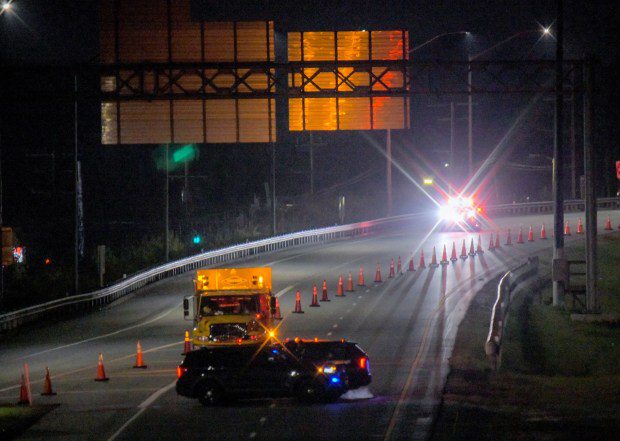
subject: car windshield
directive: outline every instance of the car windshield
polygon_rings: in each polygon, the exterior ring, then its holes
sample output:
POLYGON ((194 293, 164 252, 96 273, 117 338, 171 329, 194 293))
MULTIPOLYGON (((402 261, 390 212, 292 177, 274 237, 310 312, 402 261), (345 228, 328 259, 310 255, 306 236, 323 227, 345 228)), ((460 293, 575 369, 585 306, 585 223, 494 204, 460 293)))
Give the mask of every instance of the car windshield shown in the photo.
POLYGON ((254 314, 258 312, 258 296, 204 296, 201 298, 200 311, 202 316, 227 315, 243 315, 254 314))

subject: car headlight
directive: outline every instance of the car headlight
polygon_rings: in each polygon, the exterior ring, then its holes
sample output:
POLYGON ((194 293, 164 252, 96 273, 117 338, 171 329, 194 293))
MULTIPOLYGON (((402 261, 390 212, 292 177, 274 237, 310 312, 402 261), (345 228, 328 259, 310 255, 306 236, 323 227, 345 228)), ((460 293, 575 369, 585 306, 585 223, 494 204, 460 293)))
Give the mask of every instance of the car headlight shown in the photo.
POLYGON ((336 366, 332 365, 327 365, 325 366, 321 366, 323 367, 319 368, 320 371, 326 374, 332 374, 336 373, 337 369, 336 366))

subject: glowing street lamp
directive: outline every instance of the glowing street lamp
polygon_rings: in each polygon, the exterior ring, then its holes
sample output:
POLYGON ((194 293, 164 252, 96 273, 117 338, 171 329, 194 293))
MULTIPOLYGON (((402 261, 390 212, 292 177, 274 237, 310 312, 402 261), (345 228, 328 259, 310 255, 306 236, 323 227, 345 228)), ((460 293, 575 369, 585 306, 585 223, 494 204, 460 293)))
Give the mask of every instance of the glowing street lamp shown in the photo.
POLYGON ((10 1, 6 1, 1 4, 0 14, 10 11, 12 7, 12 5, 10 1))

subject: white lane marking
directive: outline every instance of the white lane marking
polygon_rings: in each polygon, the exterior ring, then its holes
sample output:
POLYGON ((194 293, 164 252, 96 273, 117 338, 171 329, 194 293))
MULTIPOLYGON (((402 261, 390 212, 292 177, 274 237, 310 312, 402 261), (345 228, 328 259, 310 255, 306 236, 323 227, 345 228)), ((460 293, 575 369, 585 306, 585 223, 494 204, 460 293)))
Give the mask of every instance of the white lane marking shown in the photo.
POLYGON ((145 322, 120 329, 110 333, 104 334, 98 336, 56 347, 33 353, 25 356, 10 360, 11 361, 21 360, 44 354, 62 349, 97 340, 122 333, 126 331, 150 324, 163 318, 172 312, 179 309, 182 304, 182 302, 159 315, 145 322))
POLYGON ((274 401, 273 403, 271 403, 269 407, 271 408, 275 408, 276 405, 274 401))
MULTIPOLYGON (((347 313, 351 312, 351 309, 349 309, 346 311, 347 313)), ((355 305, 354 303, 353 305, 355 305)))
POLYGON ((289 291, 294 288, 294 285, 289 285, 275 294, 276 297, 279 297, 285 294, 289 291))
POLYGON ((358 296, 358 299, 361 299, 362 297, 363 296, 358 296))
MULTIPOLYGON (((51 378, 54 379, 62 378, 76 373, 85 371, 95 369, 97 365, 93 364, 85 367, 63 372, 58 374, 52 375, 51 378)), ((144 354, 157 351, 175 346, 179 346, 179 347, 183 344, 183 340, 175 342, 146 350, 143 351, 143 355, 144 354)), ((135 357, 135 353, 132 354, 108 360, 106 363, 111 363, 124 360, 130 359, 135 357)), ((0 392, 3 392, 11 390, 20 388, 21 387, 20 383, 15 385, 11 386, 0 389, 0 392)), ((41 383, 45 380, 43 379, 31 381, 31 384, 36 384, 41 383)))
POLYGON ((135 414, 114 433, 107 441, 113 441, 134 421, 144 412, 162 395, 174 387, 176 383, 176 379, 173 382, 161 388, 152 394, 138 406, 139 408, 138 412, 135 414))
POLYGON ((338 327, 338 324, 334 324, 333 327, 334 329, 338 327))
POLYGON ((341 316, 340 315, 339 320, 343 320, 343 316, 341 316))
MULTIPOLYGON (((358 303, 354 302, 353 301, 352 306, 356 306, 357 304, 358 303)), ((349 309, 349 311, 350 311, 350 310, 349 309)))
POLYGON ((266 421, 268 419, 265 417, 261 417, 259 421, 262 426, 266 421))
POLYGON ((255 432, 251 432, 249 436, 250 439, 252 439, 256 437, 257 433, 255 432))
MULTIPOLYGON (((369 292, 369 289, 366 289, 365 292, 369 292)), ((359 296, 360 298, 362 297, 360 296, 359 296)))
POLYGON ((331 330, 330 332, 327 333, 327 336, 331 336, 332 334, 331 330))

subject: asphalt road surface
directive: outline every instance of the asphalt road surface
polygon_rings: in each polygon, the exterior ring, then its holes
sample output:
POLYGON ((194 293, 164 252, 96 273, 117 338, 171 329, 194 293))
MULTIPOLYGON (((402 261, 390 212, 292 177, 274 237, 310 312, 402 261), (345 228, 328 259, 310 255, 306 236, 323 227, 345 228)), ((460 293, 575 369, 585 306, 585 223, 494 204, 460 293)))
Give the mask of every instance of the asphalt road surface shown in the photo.
MULTIPOLYGON (((488 251, 490 229, 482 232, 484 254, 434 269, 418 269, 419 253, 423 248, 428 265, 434 245, 440 258, 444 243, 450 252, 454 240, 459 254, 462 240, 477 239, 477 233, 431 232, 435 219, 422 215, 405 225, 386 229, 379 234, 267 254, 226 266, 272 266, 275 293, 279 296, 283 318, 278 337, 329 338, 356 341, 369 355, 373 381, 369 388, 373 398, 342 400, 332 404, 301 405, 292 399, 249 400, 218 408, 205 408, 196 401, 175 395, 175 367, 182 361, 183 333, 193 325, 182 318, 182 298, 193 293, 192 273, 154 283, 100 311, 56 323, 51 321, 23 328, 2 338, 0 357, 0 402, 16 402, 19 395, 19 381, 24 363, 28 363, 35 402, 60 404, 22 435, 22 439, 104 440, 171 439, 215 439, 219 440, 274 439, 426 439, 447 373, 447 363, 459 324, 473 296, 488 281, 501 272, 523 262, 528 255, 552 244, 550 215, 496 218, 491 231, 501 230, 501 245, 506 241, 506 228, 512 228, 514 242, 518 227, 534 225, 537 241, 488 251), (352 273, 355 284, 360 267, 364 267, 366 285, 335 299, 338 276, 352 273), (316 308, 309 308, 313 283, 319 287, 326 278, 331 301, 316 308), (49 367, 56 396, 40 397, 45 366, 49 367), (132 369, 138 339, 142 346, 147 370, 132 369), (108 382, 95 382, 98 354, 103 353, 108 382), (393 278, 387 278, 390 259, 402 258, 404 271, 393 278), (296 290, 301 290, 304 314, 292 314, 296 290), (382 266, 383 283, 373 283, 376 263, 382 266), (548 241, 537 240, 541 223, 546 223, 548 241), (405 271, 412 252, 416 268, 414 272, 405 271)), ((619 212, 599 212, 599 227, 602 233, 604 219, 610 214, 616 227, 620 218, 619 212)), ((575 231, 578 213, 567 215, 575 231)), ((574 234, 568 241, 578 240, 574 234)))

